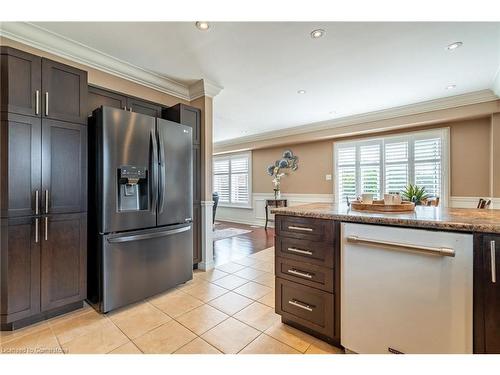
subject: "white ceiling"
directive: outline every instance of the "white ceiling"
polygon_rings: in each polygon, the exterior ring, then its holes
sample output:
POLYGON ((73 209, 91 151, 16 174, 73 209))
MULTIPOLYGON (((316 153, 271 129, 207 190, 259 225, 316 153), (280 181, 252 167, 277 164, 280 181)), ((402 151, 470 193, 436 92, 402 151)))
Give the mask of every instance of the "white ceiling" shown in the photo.
POLYGON ((204 32, 195 28, 194 23, 178 22, 137 23, 128 22, 72 23, 67 22, 57 23, 38 22, 37 25, 122 60, 188 84, 204 78, 225 88, 214 100, 214 142, 321 121, 491 88, 500 65, 500 23, 319 23, 289 22, 255 23, 211 23, 210 29, 204 32), (326 29, 326 35, 319 39, 312 39, 309 32, 318 28, 326 29), (450 52, 445 47, 454 41, 463 41, 463 47, 450 52), (445 90, 449 84, 456 84, 455 90, 445 90), (308 91, 304 96, 296 93, 301 89, 308 91))

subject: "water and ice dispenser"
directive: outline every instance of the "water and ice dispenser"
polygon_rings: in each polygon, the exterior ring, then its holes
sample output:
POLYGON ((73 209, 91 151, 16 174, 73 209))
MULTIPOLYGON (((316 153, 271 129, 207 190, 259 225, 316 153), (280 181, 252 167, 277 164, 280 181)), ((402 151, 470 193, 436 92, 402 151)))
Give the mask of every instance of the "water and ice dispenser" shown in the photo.
POLYGON ((129 211, 148 210, 148 171, 146 167, 132 166, 123 166, 118 169, 118 205, 119 211, 129 211))

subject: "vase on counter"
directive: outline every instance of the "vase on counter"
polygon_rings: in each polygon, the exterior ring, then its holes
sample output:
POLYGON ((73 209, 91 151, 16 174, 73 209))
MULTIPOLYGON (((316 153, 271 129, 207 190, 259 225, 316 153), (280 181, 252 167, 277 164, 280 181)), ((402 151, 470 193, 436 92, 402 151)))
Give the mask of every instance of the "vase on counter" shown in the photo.
POLYGON ((274 194, 275 200, 281 199, 281 191, 278 189, 274 189, 274 194))

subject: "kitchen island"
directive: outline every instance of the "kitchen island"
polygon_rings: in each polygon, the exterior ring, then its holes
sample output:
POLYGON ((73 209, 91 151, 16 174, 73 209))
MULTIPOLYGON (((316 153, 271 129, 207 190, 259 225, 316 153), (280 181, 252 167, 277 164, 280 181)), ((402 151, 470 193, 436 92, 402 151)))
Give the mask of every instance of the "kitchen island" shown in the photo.
POLYGON ((284 322, 333 343, 361 353, 500 353, 500 288, 496 280, 500 256, 500 210, 490 210, 419 207, 412 213, 386 213, 353 211, 346 206, 318 203, 271 210, 276 216, 276 312, 281 315, 284 322))

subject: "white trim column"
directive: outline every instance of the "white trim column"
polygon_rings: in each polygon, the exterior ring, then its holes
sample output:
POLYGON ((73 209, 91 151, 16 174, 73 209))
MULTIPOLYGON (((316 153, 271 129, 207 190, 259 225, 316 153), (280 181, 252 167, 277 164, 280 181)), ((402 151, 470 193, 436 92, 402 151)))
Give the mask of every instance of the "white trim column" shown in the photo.
POLYGON ((201 239, 202 243, 201 245, 202 253, 202 261, 198 265, 198 269, 205 270, 205 271, 214 268, 213 238, 213 201, 201 201, 202 231, 201 239))

